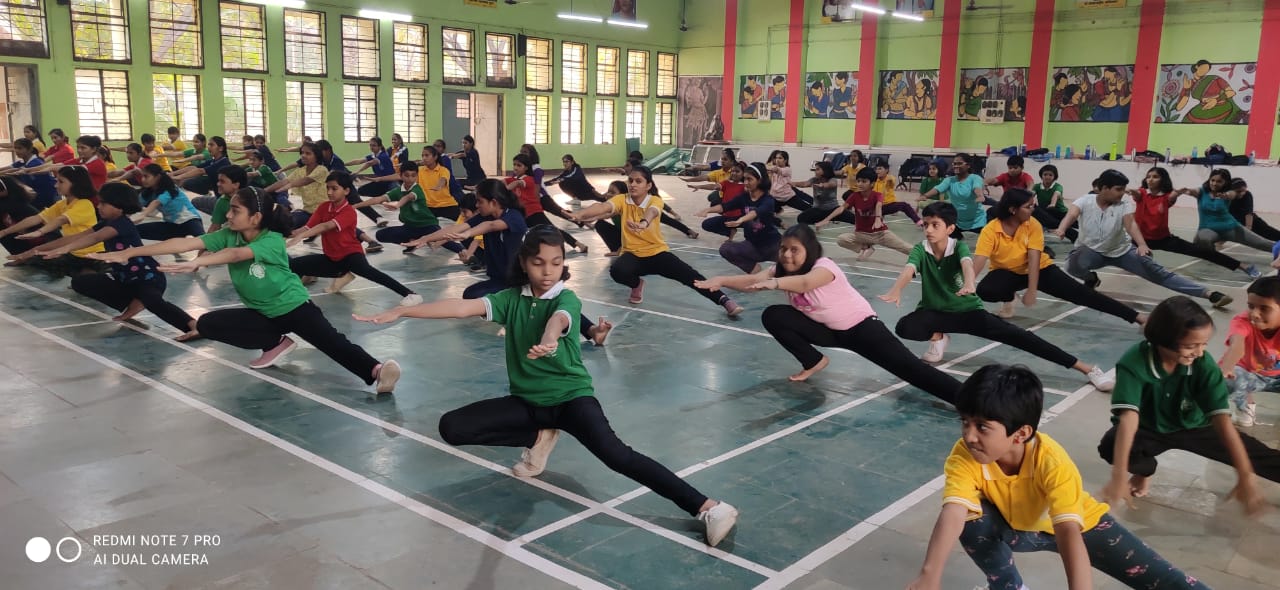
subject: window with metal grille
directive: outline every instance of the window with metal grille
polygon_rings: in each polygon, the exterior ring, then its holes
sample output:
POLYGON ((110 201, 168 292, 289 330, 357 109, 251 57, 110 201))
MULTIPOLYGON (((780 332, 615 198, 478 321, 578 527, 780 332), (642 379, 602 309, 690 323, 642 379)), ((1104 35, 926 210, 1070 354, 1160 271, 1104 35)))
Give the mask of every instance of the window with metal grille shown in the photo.
POLYGON ((596 101, 595 118, 594 143, 598 145, 608 145, 614 143, 614 138, 616 121, 614 112, 615 108, 615 100, 601 99, 596 101))
POLYGON ((627 50, 627 96, 650 96, 649 79, 649 52, 644 50, 627 50))
POLYGON ((394 22, 393 29, 394 76, 395 81, 418 82, 427 82, 429 77, 427 39, 428 27, 422 24, 394 22))
POLYGON ((658 102, 655 106, 654 144, 658 145, 670 145, 674 144, 674 103, 664 102, 658 102))
POLYGON ((378 20, 343 16, 341 20, 343 63, 343 77, 352 79, 380 80, 380 72, 378 20))
POLYGON ((573 42, 562 42, 562 92, 586 94, 587 90, 586 74, 587 44, 573 42))
POLYGON ((169 126, 179 127, 182 137, 188 137, 201 132, 200 95, 199 76, 167 73, 158 73, 152 75, 153 85, 153 101, 155 121, 158 136, 162 136, 169 126))
POLYGON ((73 0, 70 4, 70 15, 74 42, 72 46, 74 59, 78 61, 90 61, 130 63, 129 32, 126 6, 124 0, 73 0))
POLYGON ((426 126, 426 89, 419 87, 394 87, 393 92, 393 118, 394 132, 400 133, 405 143, 415 143, 427 141, 426 126))
POLYGON ((644 120, 645 102, 639 101, 626 101, 625 124, 625 138, 642 138, 644 133, 644 120))
POLYGON ((546 39, 527 37, 525 47, 526 53, 525 79, 526 90, 549 91, 553 90, 553 76, 552 40, 546 39))
POLYGON ((348 84, 343 86, 344 96, 344 140, 350 142, 364 142, 377 135, 377 87, 372 85, 362 85, 348 84))
POLYGON ((225 122, 224 129, 225 137, 239 137, 243 135, 266 134, 267 125, 266 92, 266 80, 256 79, 224 78, 224 102, 225 122))
POLYGON ((130 112, 128 75, 126 71, 116 70, 76 69, 75 74, 79 132, 85 135, 96 135, 107 141, 124 141, 132 138, 130 112))
POLYGON ((151 60, 153 65, 165 65, 196 68, 203 68, 202 36, 199 0, 149 0, 150 24, 151 60))
POLYGON ((265 8, 260 5, 224 1, 219 4, 221 32, 221 41, 222 69, 226 71, 242 71, 267 72, 265 17, 265 8))
POLYGON ((611 47, 597 47, 597 68, 596 95, 618 96, 619 88, 620 49, 611 47))
POLYGON ((304 136, 310 136, 314 141, 324 137, 323 118, 324 105, 322 84, 318 82, 286 81, 286 127, 287 141, 291 143, 301 142, 304 136))
POLYGON ((457 85, 474 85, 474 60, 473 31, 469 30, 450 28, 442 28, 442 45, 444 76, 443 83, 457 85))
POLYGON ((515 36, 493 33, 486 33, 486 84, 491 87, 510 88, 515 88, 514 72, 515 68, 513 49, 515 41, 515 36))
POLYGON ((658 52, 657 57, 657 96, 661 98, 675 98, 677 89, 677 56, 674 54, 658 52))
POLYGON ((582 122, 583 99, 578 97, 562 97, 560 115, 560 143, 565 144, 582 144, 582 122))
POLYGON ((314 75, 326 75, 325 51, 326 47, 325 32, 325 14, 321 12, 301 10, 286 9, 283 11, 285 24, 285 70, 287 74, 314 75))
POLYGON ((550 97, 545 95, 527 95, 525 99, 526 121, 525 140, 532 144, 544 144, 549 143, 550 112, 550 97))
POLYGON ((48 58, 49 54, 46 42, 46 17, 41 0, 0 0, 0 55, 48 58))

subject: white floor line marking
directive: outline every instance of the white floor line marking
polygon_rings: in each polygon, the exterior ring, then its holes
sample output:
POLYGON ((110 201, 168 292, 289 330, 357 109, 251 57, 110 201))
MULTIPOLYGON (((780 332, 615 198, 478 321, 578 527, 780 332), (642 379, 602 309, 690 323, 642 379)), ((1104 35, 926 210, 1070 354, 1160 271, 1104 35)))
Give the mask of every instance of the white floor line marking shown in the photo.
MULTIPOLYGON (((675 473, 683 478, 800 431, 808 427, 906 386, 907 382, 899 382, 850 401, 805 420, 707 460, 688 467, 675 473)), ((593 515, 592 511, 588 510, 549 524, 537 530, 520 537, 517 541, 528 542, 581 521, 593 515)), ((1003 344, 996 342, 991 342, 981 347, 938 366, 944 369, 979 355, 1003 344)), ((650 492, 648 488, 640 487, 606 502, 602 505, 609 507, 615 507, 650 492)), ((1087 308, 1078 306, 1029 328, 1033 331, 1066 318, 1087 308)), ((1085 385, 1084 389, 1091 389, 1092 385, 1085 385)))
POLYGON ((264 442, 291 454, 306 462, 340 477, 425 518, 461 534, 548 576, 581 588, 606 590, 608 586, 493 535, 475 526, 426 505, 390 488, 343 467, 287 441, 265 432, 244 421, 162 383, 28 323, 0 310, 0 318, 83 356, 109 369, 116 371, 264 442))
MULTIPOLYGON (((774 574, 774 570, 724 551, 710 547, 681 534, 612 508, 576 493, 535 478, 520 478, 511 473, 510 468, 468 453, 443 442, 361 412, 350 407, 269 375, 226 360, 211 353, 166 338, 129 324, 121 325, 224 366, 274 385, 337 411, 385 430, 391 431, 435 449, 589 508, 596 508, 614 518, 695 550, 764 576, 774 574)), ((101 312, 30 285, 1 276, 0 280, 45 296, 99 317, 109 317, 101 312)))
POLYGON ((57 330, 104 324, 119 323, 114 320, 109 319, 105 320, 93 321, 59 325, 41 328, 44 330, 57 330))
MULTIPOLYGON (((859 523, 838 537, 784 569, 777 575, 755 587, 755 590, 779 590, 794 582, 847 550, 880 527, 918 504, 925 499, 935 495, 944 486, 945 476, 939 476, 920 487, 859 523)), ((1095 391, 1091 385, 1086 384, 1044 412, 1041 421, 1042 426, 1051 422, 1071 407, 1095 391)))

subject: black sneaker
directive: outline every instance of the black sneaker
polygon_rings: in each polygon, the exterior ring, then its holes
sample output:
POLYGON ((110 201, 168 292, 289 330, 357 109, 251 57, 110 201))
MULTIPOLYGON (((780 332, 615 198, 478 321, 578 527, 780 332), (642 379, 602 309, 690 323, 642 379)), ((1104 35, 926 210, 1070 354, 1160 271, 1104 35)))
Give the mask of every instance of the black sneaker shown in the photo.
POLYGON ((366 247, 366 252, 371 253, 375 253, 383 251, 384 247, 381 243, 377 242, 371 242, 366 247))
POLYGON ((1088 278, 1086 279, 1084 284, 1091 289, 1095 289, 1100 285, 1101 281, 1099 277, 1096 272, 1090 272, 1088 278))
POLYGON ((1220 292, 1215 291, 1210 293, 1209 299, 1214 308, 1223 308, 1230 304, 1233 300, 1230 296, 1220 292))

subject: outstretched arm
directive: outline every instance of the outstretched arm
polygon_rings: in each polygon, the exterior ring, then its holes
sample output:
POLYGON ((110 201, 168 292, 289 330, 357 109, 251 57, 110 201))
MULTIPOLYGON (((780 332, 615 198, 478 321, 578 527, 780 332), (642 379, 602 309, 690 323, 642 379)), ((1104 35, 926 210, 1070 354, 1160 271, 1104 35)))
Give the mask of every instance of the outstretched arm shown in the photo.
POLYGON ((448 299, 406 307, 397 307, 373 316, 365 316, 353 314, 354 320, 379 324, 391 323, 403 317, 422 319, 453 319, 484 316, 488 308, 482 299, 448 299))

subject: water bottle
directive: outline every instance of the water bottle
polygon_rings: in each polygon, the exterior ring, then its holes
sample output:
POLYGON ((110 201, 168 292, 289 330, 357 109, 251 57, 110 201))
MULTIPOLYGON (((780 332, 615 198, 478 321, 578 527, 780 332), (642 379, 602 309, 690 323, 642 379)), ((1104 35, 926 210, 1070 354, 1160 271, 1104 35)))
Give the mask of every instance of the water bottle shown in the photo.
POLYGON ((1136 148, 1131 148, 1130 160, 1132 161, 1136 161, 1136 148))
POLYGON ((1072 146, 1068 145, 1066 151, 1066 156, 1064 156, 1068 159, 1072 159, 1073 157, 1073 150, 1072 146))
POLYGON ((1054 157, 1056 159, 1061 159, 1062 157, 1062 148, 1061 144, 1057 144, 1055 148, 1054 157))
POLYGON ((1085 149, 1084 156, 1084 160, 1092 160, 1092 149, 1091 144, 1087 144, 1085 149))
POLYGON ((1027 146, 1025 143, 1021 143, 1023 144, 1020 144, 1019 153, 1020 156, 1025 156, 1027 152, 1027 146))
POLYGON ((990 143, 986 143, 986 148, 985 155, 990 158, 991 152, 991 147, 990 143))
POLYGON ((1248 162, 1250 166, 1254 166, 1256 159, 1256 151, 1250 151, 1249 158, 1248 162))
POLYGON ((1166 163, 1171 162, 1171 148, 1167 147, 1166 149, 1165 156, 1165 161, 1166 163))
POLYGON ((1117 151, 1118 147, 1116 141, 1111 144, 1110 157, 1108 158, 1112 161, 1116 161, 1117 151))
POLYGON ((1193 146, 1193 149, 1191 153, 1191 158, 1194 159, 1198 158, 1198 146, 1193 146))

